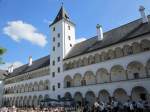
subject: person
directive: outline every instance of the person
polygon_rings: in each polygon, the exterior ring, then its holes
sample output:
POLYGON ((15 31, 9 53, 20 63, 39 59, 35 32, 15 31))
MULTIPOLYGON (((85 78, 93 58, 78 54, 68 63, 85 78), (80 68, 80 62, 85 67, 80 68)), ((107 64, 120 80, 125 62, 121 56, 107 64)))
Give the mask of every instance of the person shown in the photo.
POLYGON ((100 106, 98 102, 96 101, 95 100, 94 106, 95 107, 93 107, 95 112, 98 112, 98 110, 100 106))

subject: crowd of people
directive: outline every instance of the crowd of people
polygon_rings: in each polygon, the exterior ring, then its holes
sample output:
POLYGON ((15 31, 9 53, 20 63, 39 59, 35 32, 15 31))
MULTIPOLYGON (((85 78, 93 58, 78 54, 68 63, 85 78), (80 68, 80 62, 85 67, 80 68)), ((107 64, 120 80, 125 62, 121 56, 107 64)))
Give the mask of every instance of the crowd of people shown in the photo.
POLYGON ((127 102, 123 103, 119 102, 114 99, 115 100, 110 101, 109 103, 105 103, 101 101, 102 102, 97 101, 92 105, 88 102, 87 102, 84 104, 78 103, 78 104, 74 106, 70 106, 64 107, 65 106, 53 107, 42 107, 44 106, 40 107, 40 106, 37 108, 32 107, 28 108, 27 107, 25 108, 16 108, 15 106, 11 107, 6 107, 0 108, 0 112, 150 112, 150 106, 148 101, 137 101, 137 102, 129 100, 127 102))

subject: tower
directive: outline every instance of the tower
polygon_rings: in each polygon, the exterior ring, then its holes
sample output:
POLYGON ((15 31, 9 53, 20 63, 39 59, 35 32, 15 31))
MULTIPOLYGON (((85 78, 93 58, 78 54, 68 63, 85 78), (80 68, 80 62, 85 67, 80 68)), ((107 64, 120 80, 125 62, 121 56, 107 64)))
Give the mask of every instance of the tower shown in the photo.
POLYGON ((50 26, 51 34, 51 43, 52 47, 50 59, 50 65, 52 77, 55 77, 55 75, 61 73, 63 70, 63 64, 62 62, 64 58, 73 46, 75 42, 75 24, 72 22, 71 22, 69 17, 63 6, 62 5, 56 17, 50 26))

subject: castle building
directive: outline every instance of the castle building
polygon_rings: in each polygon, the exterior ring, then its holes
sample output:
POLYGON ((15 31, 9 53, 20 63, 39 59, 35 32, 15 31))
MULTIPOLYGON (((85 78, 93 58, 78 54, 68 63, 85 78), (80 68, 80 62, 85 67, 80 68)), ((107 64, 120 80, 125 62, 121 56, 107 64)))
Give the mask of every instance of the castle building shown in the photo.
POLYGON ((77 102, 83 102, 83 100, 89 102, 91 105, 97 99, 101 101, 108 102, 110 97, 115 97, 119 102, 124 102, 130 99, 137 101, 142 99, 150 101, 150 33, 150 16, 147 16, 144 11, 144 7, 141 6, 139 10, 141 15, 141 18, 119 27, 103 33, 102 27, 99 25, 96 26, 97 34, 93 37, 79 43, 75 43, 75 24, 71 21, 69 16, 65 10, 63 6, 62 6, 52 24, 49 25, 51 33, 51 41, 52 47, 50 55, 43 57, 37 60, 33 61, 31 55, 29 58, 29 62, 21 67, 14 69, 12 65, 8 70, 8 72, 5 76, 3 83, 2 105, 10 106, 15 105, 19 107, 30 106, 38 106, 42 100, 50 98, 58 99, 63 98, 73 98, 77 102))

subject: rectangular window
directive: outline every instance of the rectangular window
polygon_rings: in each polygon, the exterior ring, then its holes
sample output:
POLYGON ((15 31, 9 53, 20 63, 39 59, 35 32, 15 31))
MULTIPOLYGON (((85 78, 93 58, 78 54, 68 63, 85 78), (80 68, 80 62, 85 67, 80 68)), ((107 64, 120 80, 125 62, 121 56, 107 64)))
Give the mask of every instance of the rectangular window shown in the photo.
POLYGON ((60 43, 58 42, 57 46, 60 47, 60 43))
POLYGON ((68 36, 68 39, 71 40, 71 38, 72 37, 68 36))
POLYGON ((55 27, 53 27, 53 31, 55 31, 55 27))
POLYGON ((53 65, 55 65, 55 61, 53 61, 53 65))
POLYGON ((58 33, 58 37, 60 37, 60 33, 58 33))
POLYGON ((52 72, 52 77, 55 77, 55 72, 52 72))
POLYGON ((58 73, 60 73, 60 67, 58 67, 58 73))
POLYGON ((53 45, 53 51, 55 51, 55 47, 53 45))
POLYGON ((60 57, 57 58, 58 62, 60 62, 60 57))
POLYGON ((68 30, 70 30, 70 26, 68 24, 68 30))
POLYGON ((58 83, 58 88, 60 88, 60 83, 58 83))
POLYGON ((53 90, 54 91, 55 91, 55 87, 54 84, 52 88, 53 90))
POLYGON ((70 44, 70 47, 72 47, 72 44, 70 44))
POLYGON ((55 42, 55 37, 53 37, 53 42, 55 42))

